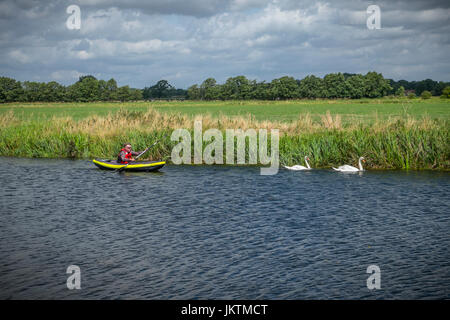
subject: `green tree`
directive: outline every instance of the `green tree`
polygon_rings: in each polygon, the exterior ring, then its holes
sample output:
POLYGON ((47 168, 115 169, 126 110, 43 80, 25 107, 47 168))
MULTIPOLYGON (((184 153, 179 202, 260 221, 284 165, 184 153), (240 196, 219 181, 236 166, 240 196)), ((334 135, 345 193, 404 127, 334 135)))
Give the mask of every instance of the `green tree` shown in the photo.
POLYGON ((277 79, 272 80, 270 84, 270 92, 269 94, 272 99, 281 99, 283 100, 288 99, 299 98, 299 86, 296 80, 293 77, 285 76, 284 77, 277 79))
POLYGON ((23 101, 30 102, 44 101, 43 100, 42 95, 44 83, 34 82, 25 81, 22 85, 24 93, 23 96, 23 101))
POLYGON ((14 79, 6 77, 0 77, 0 102, 10 102, 19 101, 24 99, 24 91, 22 87, 20 82, 14 79))
POLYGON ((81 96, 84 101, 88 101, 88 102, 101 100, 100 99, 100 94, 98 80, 93 77, 86 76, 83 80, 79 82, 79 89, 81 92, 81 96))
POLYGON ((301 80, 299 84, 299 96, 302 98, 318 98, 325 97, 325 89, 323 79, 320 78, 313 75, 310 75, 301 80))
POLYGON ((78 91, 78 86, 76 83, 71 85, 66 88, 66 100, 72 102, 82 101, 81 100, 81 94, 79 90, 78 91))
POLYGON ((99 100, 104 101, 108 101, 109 99, 109 95, 107 91, 107 82, 104 80, 100 80, 98 81, 99 93, 99 100))
POLYGON ((65 87, 54 81, 51 82, 42 84, 41 87, 41 93, 39 102, 40 101, 53 102, 64 101, 65 99, 65 87))
POLYGON ((405 90, 403 86, 401 86, 396 90, 395 95, 399 97, 404 97, 405 95, 405 90))
POLYGON ((118 100, 117 93, 118 87, 116 82, 112 77, 109 81, 99 80, 98 85, 99 83, 99 92, 100 100, 105 101, 111 101, 118 100))
POLYGON ((369 72, 364 76, 365 80, 365 96, 369 98, 377 98, 382 97, 388 94, 392 89, 390 85, 388 80, 384 79, 381 73, 369 72))
POLYGON ((132 95, 131 90, 128 85, 124 85, 126 86, 119 87, 117 91, 117 99, 122 102, 129 101, 132 99, 132 95))
POLYGON ((414 90, 417 95, 419 95, 426 90, 431 92, 433 96, 437 96, 441 95, 444 88, 450 84, 442 81, 437 82, 430 79, 426 79, 421 81, 411 81, 401 80, 397 81, 389 80, 392 87, 393 87, 394 91, 390 92, 392 93, 396 92, 399 87, 403 86, 405 90, 414 90))
POLYGON ((447 84, 448 83, 442 82, 444 81, 439 81, 432 91, 432 95, 434 96, 438 96, 442 95, 443 91, 447 84))
POLYGON ((83 82, 85 80, 89 79, 93 80, 97 80, 95 76, 91 75, 82 75, 84 76, 80 76, 78 81, 76 82, 83 82))
POLYGON ((213 78, 208 78, 201 84, 200 89, 200 95, 201 99, 210 100, 216 100, 220 98, 220 88, 217 84, 216 80, 213 78))
POLYGON ((422 92, 427 91, 428 91, 431 93, 438 84, 439 83, 430 79, 426 79, 416 83, 415 89, 415 93, 419 96, 421 96, 422 92))
POLYGON ((251 82, 244 76, 238 76, 236 77, 232 77, 228 78, 225 84, 221 88, 221 94, 223 99, 230 99, 234 100, 241 99, 250 99, 252 90, 251 82))
POLYGON ((450 86, 448 86, 444 88, 442 92, 441 98, 450 98, 450 86))
POLYGON ((187 93, 188 99, 193 100, 197 100, 201 99, 200 89, 199 88, 197 84, 195 84, 188 88, 187 93))
POLYGON ((67 94, 68 98, 72 101, 89 102, 93 101, 97 101, 101 99, 100 95, 100 91, 99 82, 94 76, 88 75, 86 76, 81 76, 77 82, 67 88, 67 94))
POLYGON ((365 96, 365 80, 363 76, 359 74, 351 76, 349 76, 345 81, 346 93, 346 97, 349 97, 353 99, 359 99, 365 96))
POLYGON ((270 92, 270 84, 265 82, 266 81, 259 82, 259 83, 255 81, 251 95, 251 98, 254 99, 264 100, 271 99, 270 92))
POLYGON ((159 80, 154 86, 150 87, 150 92, 151 98, 165 98, 169 96, 169 91, 174 88, 172 87, 167 80, 159 80))
POLYGON ((432 96, 431 92, 427 90, 423 90, 425 91, 422 91, 421 95, 420 95, 422 99, 430 99, 432 96))
POLYGON ((339 73, 332 73, 326 75, 323 80, 325 86, 326 98, 341 98, 348 97, 351 95, 347 92, 346 88, 345 79, 343 74, 339 73))
POLYGON ((138 101, 143 99, 143 96, 142 91, 144 90, 133 88, 131 88, 130 91, 130 100, 134 101, 138 101))

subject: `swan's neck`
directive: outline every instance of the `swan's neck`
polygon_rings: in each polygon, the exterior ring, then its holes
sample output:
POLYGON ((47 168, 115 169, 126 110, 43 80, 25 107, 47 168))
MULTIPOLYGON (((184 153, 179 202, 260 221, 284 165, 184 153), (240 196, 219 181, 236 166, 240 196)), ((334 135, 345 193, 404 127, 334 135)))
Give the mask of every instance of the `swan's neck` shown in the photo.
POLYGON ((359 170, 362 171, 363 171, 362 163, 361 162, 361 158, 359 161, 359 170))
POLYGON ((305 163, 306 163, 308 169, 310 169, 310 166, 307 160, 308 159, 305 159, 305 163))

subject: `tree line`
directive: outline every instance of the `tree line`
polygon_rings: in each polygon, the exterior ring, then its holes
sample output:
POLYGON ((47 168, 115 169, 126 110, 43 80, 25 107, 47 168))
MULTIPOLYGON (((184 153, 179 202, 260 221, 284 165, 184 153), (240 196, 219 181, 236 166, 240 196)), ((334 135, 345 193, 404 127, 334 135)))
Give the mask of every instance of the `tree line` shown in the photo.
POLYGON ((443 95, 443 92, 446 87, 450 86, 450 82, 436 81, 429 79, 424 80, 420 81, 410 81, 402 80, 396 81, 389 79, 392 89, 391 93, 397 92, 398 90, 402 90, 401 87, 406 91, 413 91, 416 96, 421 96, 424 91, 428 91, 434 96, 439 96, 443 95))
POLYGON ((64 86, 54 81, 46 83, 42 82, 34 82, 26 81, 22 82, 6 77, 0 77, 0 102, 82 102, 105 101, 119 101, 142 100, 142 90, 131 88, 127 85, 118 88, 117 82, 113 79, 107 81, 103 80, 97 80, 93 75, 79 76, 79 80, 73 84, 68 86, 64 86))
POLYGON ((212 78, 208 78, 200 85, 194 85, 187 89, 189 99, 219 100, 242 99, 280 100, 304 98, 350 98, 355 99, 367 97, 370 98, 378 98, 386 95, 390 92, 391 88, 388 80, 384 79, 381 74, 374 72, 370 72, 365 75, 356 74, 354 75, 338 73, 327 74, 322 78, 311 75, 300 80, 287 76, 275 79, 268 83, 264 81, 260 82, 248 79, 244 76, 239 76, 230 78, 223 84, 217 84, 216 80, 212 78))
POLYGON ((318 98, 348 98, 352 99, 365 98, 377 98, 389 95, 402 96, 413 91, 419 96, 424 93, 443 96, 449 92, 443 89, 450 86, 449 82, 438 82, 430 79, 409 82, 405 80, 395 81, 383 77, 381 73, 370 72, 366 74, 332 73, 326 75, 322 78, 310 75, 301 80, 287 76, 275 79, 270 82, 250 80, 243 76, 229 77, 224 84, 218 84, 214 78, 208 78, 199 85, 195 83, 186 90, 173 87, 167 80, 160 80, 154 85, 141 89, 131 88, 127 85, 119 87, 114 79, 106 81, 97 79, 91 75, 81 76, 73 85, 65 86, 53 81, 47 83, 41 82, 19 81, 6 77, 0 77, 0 102, 82 102, 105 101, 130 101, 160 99, 224 100, 245 100, 249 99, 270 100, 281 100, 307 98, 311 99, 318 98))
POLYGON ((286 76, 273 80, 269 83, 250 80, 244 76, 240 76, 228 78, 224 84, 218 84, 214 78, 207 78, 201 85, 195 84, 187 89, 188 99, 215 100, 251 99, 270 100, 329 98, 327 99, 342 98, 358 99, 363 98, 377 98, 389 95, 404 96, 409 90, 414 90, 417 96, 428 90, 433 95, 442 95, 444 88, 450 86, 450 82, 437 82, 429 79, 417 82, 410 82, 403 80, 396 82, 391 79, 386 79, 379 73, 369 71, 366 75, 345 73, 335 73, 327 74, 322 78, 310 75, 301 80, 286 76))

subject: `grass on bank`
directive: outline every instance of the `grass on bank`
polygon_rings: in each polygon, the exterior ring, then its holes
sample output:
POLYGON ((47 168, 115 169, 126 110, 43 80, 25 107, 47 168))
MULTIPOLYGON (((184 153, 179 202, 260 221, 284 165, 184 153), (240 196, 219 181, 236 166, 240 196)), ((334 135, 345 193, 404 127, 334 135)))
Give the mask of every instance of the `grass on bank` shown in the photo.
MULTIPOLYGON (((447 119, 433 119, 428 116, 420 117, 407 116, 403 117, 374 118, 369 124, 356 118, 352 121, 343 121, 341 116, 326 112, 317 118, 305 113, 290 121, 270 120, 260 120, 250 114, 238 117, 206 115, 193 117, 202 119, 203 129, 216 128, 224 132, 225 129, 279 129, 281 134, 280 143, 280 158, 283 163, 289 165, 302 163, 304 155, 309 155, 313 167, 327 167, 356 162, 359 156, 364 156, 368 161, 366 168, 395 169, 450 169, 449 131, 447 119)), ((131 142, 135 149, 143 149, 165 134, 170 134, 174 129, 185 128, 192 131, 194 118, 185 113, 167 113, 150 108, 145 111, 124 109, 103 116, 95 115, 76 120, 70 117, 60 117, 54 116, 48 119, 26 119, 16 116, 12 111, 0 113, 0 156, 59 158, 114 158, 123 142, 131 142)), ((148 157, 155 160, 170 156, 172 148, 176 143, 167 138, 152 149, 148 157)))

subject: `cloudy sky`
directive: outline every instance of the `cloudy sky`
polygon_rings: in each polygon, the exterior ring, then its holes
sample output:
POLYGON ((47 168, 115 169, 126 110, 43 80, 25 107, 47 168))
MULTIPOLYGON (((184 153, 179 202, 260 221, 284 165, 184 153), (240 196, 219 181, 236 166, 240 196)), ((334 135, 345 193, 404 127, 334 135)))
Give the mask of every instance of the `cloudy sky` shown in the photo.
POLYGON ((165 79, 178 88, 186 88, 211 76, 221 83, 231 76, 244 75, 251 79, 268 81, 286 75, 300 79, 310 74, 321 76, 333 72, 365 73, 369 71, 381 72, 386 78, 413 80, 431 79, 450 81, 450 1, 418 0, 363 1, 355 0, 331 1, 271 0, 160 0, 137 1, 77 0, 63 1, 0 0, 0 75, 23 81, 57 81, 65 85, 73 83, 80 75, 91 74, 100 79, 116 78, 118 84, 141 88, 152 85, 160 79, 165 79), (381 29, 368 30, 366 22, 370 15, 366 11, 369 5, 378 5, 381 11, 381 29), (70 4, 79 6, 81 13, 81 29, 68 29, 66 22, 70 15, 65 11, 70 4))

